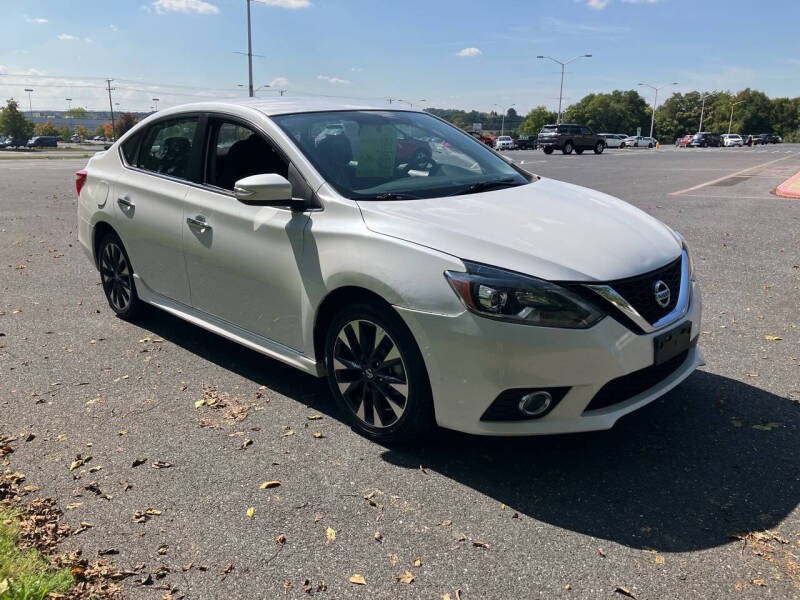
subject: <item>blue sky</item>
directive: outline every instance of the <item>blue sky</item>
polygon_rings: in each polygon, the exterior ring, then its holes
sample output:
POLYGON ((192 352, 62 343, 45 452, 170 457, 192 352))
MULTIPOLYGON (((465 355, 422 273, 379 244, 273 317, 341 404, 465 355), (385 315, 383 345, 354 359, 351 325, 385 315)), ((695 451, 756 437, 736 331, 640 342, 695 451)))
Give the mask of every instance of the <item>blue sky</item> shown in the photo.
MULTIPOLYGON (((565 106, 590 92, 634 88, 639 81, 655 84, 677 81, 676 91, 757 88, 773 96, 800 96, 800 0, 497 0, 493 2, 475 0, 262 0, 252 5, 254 44, 254 76, 256 87, 269 83, 293 94, 308 93, 380 99, 398 97, 429 106, 487 110, 513 104, 522 112, 538 104, 557 106, 560 66, 534 57, 541 54, 564 59, 590 52, 594 57, 569 64, 564 90, 565 106)), ((90 109, 108 108, 103 78, 115 78, 114 100, 124 110, 148 110, 157 96, 161 107, 207 98, 246 95, 237 85, 247 83, 246 57, 234 53, 246 50, 245 0, 0 0, 4 25, 0 56, 0 100, 13 96, 28 103, 23 87, 33 87, 33 109, 65 109, 67 98, 90 109)), ((258 95, 277 93, 265 88, 258 95)), ((653 92, 642 89, 649 101, 653 92)))

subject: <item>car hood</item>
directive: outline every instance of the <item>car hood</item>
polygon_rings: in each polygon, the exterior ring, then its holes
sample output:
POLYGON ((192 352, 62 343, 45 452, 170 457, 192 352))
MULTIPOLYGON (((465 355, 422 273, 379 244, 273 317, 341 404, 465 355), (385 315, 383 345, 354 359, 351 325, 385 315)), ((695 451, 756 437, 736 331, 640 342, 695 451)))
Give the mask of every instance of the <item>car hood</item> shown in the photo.
POLYGON ((528 185, 468 195, 419 200, 389 201, 360 201, 359 205, 367 228, 376 233, 392 236, 450 254, 462 259, 496 266, 554 281, 607 281, 633 276, 659 268, 681 255, 680 243, 670 229, 658 220, 621 200, 600 192, 550 179, 543 178, 528 185))

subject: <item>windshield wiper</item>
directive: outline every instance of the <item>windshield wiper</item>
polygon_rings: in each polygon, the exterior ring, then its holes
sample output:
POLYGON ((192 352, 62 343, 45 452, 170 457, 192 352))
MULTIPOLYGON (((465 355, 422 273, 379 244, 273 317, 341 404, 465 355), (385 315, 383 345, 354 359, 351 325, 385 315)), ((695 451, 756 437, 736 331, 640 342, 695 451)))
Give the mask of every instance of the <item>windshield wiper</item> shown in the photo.
POLYGON ((486 191, 490 189, 504 187, 514 187, 523 184, 510 177, 501 179, 479 182, 473 183, 468 186, 450 194, 448 196, 462 195, 486 191))
POLYGON ((373 198, 376 200, 400 200, 421 199, 421 197, 419 196, 403 193, 396 193, 388 192, 377 195, 373 198))

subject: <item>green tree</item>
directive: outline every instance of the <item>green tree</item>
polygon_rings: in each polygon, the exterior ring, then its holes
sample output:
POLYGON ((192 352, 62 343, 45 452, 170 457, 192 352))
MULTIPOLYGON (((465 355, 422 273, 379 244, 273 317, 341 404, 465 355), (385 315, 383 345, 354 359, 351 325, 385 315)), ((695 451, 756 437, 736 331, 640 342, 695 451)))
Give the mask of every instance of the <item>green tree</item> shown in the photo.
POLYGON ((569 106, 562 117, 562 122, 570 122, 586 125, 596 132, 623 133, 634 134, 637 127, 641 127, 643 132, 649 132, 650 118, 650 110, 644 98, 635 90, 623 91, 615 90, 610 93, 600 93, 587 95, 577 103, 569 106))
POLYGON ((557 113, 549 110, 544 106, 537 106, 530 111, 518 129, 518 132, 522 135, 535 135, 539 133, 543 125, 556 122, 557 117, 557 113))
POLYGON ((65 112, 65 116, 68 118, 83 119, 87 118, 88 114, 87 110, 82 107, 76 107, 70 109, 65 112))
POLYGON ((100 124, 94 131, 94 135, 97 136, 105 136, 105 129, 104 125, 100 124))
POLYGON ((91 131, 86 127, 81 125, 77 125, 74 129, 74 133, 84 139, 85 139, 91 136, 91 131))
POLYGON ((34 124, 25 118, 23 114, 18 109, 18 103, 12 98, 7 101, 7 105, 0 113, 0 133, 15 138, 27 140, 32 134, 34 129, 34 124))
POLYGON ((52 122, 48 121, 44 123, 38 123, 34 125, 34 135, 41 136, 58 136, 59 132, 58 128, 52 124, 52 122))
POLYGON ((58 133, 64 141, 69 141, 72 135, 72 131, 71 127, 67 125, 64 125, 58 128, 58 133))

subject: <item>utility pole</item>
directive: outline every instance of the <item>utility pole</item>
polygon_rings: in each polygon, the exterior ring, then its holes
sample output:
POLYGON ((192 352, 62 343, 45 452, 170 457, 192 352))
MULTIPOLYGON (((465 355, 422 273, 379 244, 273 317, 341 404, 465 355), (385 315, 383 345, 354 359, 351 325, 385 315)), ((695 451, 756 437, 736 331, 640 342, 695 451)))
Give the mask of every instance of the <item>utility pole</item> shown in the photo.
POLYGON ((254 97, 253 79, 252 58, 252 45, 251 22, 251 13, 250 8, 251 0, 246 0, 247 10, 248 47, 248 62, 249 88, 249 97, 254 97))
POLYGON ((71 104, 72 98, 68 98, 64 99, 68 102, 68 112, 71 111, 71 104))
POLYGON ((731 104, 731 108, 729 124, 728 133, 730 136, 732 125, 732 119, 734 106, 735 106, 744 102, 745 101, 739 101, 731 104))
MULTIPOLYGON (((504 135, 504 123, 505 117, 509 109, 517 105, 515 103, 506 108, 505 109, 502 115, 501 128, 501 136, 504 135)), ((492 105, 499 107, 502 109, 504 107, 499 104, 495 104, 492 105)))
POLYGON ((580 58, 591 58, 592 54, 585 54, 576 56, 568 60, 563 62, 549 56, 540 55, 535 58, 540 59, 548 59, 561 65, 561 80, 558 113, 556 125, 560 124, 562 110, 563 86, 565 70, 566 65, 580 58))
POLYGON ((705 99, 713 94, 704 94, 700 97, 702 98, 701 111, 699 127, 698 132, 702 132, 702 125, 704 113, 704 109, 705 99))
POLYGON ((158 109, 158 102, 161 100, 158 98, 152 98, 152 100, 154 103, 155 111, 159 110, 158 109))
POLYGON ((655 94, 652 112, 651 115, 651 124, 649 137, 653 138, 654 122, 654 118, 657 105, 657 99, 659 90, 665 87, 674 85, 678 85, 678 82, 671 82, 673 83, 663 85, 658 87, 649 84, 643 83, 638 83, 639 86, 645 86, 650 88, 654 90, 655 94))
POLYGON ((111 88, 111 83, 114 79, 106 79, 110 110, 111 114, 112 134, 112 141, 116 140, 114 116, 113 104, 112 100, 111 91, 116 88, 111 88))

